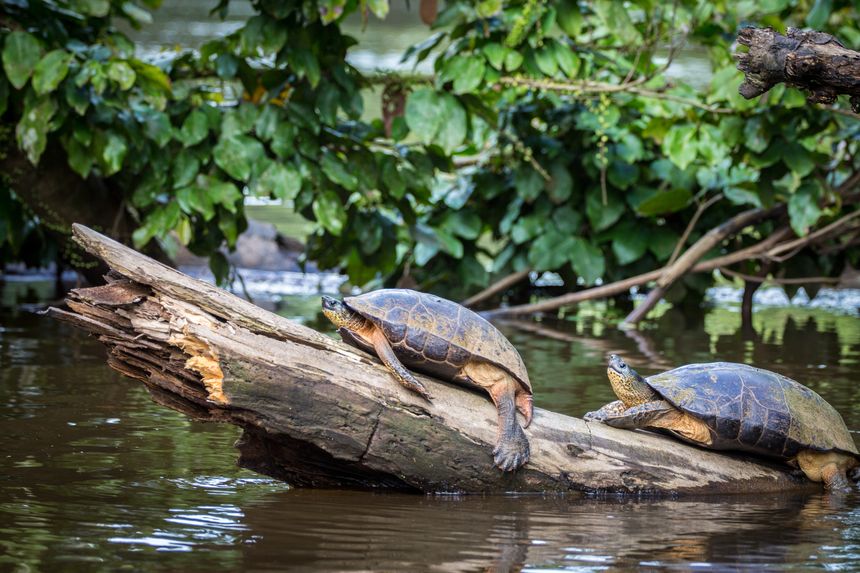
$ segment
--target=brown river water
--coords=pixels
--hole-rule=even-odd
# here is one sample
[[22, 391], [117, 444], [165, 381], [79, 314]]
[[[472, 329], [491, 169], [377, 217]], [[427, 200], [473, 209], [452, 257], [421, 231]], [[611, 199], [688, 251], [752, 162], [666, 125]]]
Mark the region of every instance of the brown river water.
[[[0, 571], [528, 571], [681, 570], [735, 571], [828, 569], [860, 570], [860, 495], [762, 495], [668, 499], [517, 496], [435, 496], [298, 489], [236, 467], [232, 444], [240, 433], [235, 427], [195, 422], [152, 403], [142, 386], [109, 370], [101, 345], [79, 332], [33, 313], [52, 293], [49, 283], [8, 283], [0, 294]], [[762, 308], [755, 314], [755, 332], [744, 333], [736, 310], [715, 307], [692, 319], [670, 311], [634, 337], [613, 327], [600, 307], [588, 307], [561, 320], [499, 325], [523, 355], [536, 390], [535, 405], [578, 416], [612, 399], [604, 368], [606, 354], [619, 353], [646, 374], [684, 363], [718, 359], [749, 362], [787, 374], [817, 390], [842, 413], [851, 429], [860, 428], [860, 319], [849, 314], [798, 308]], [[278, 312], [320, 329], [328, 328], [318, 311], [318, 296], [285, 297], [276, 305]]]

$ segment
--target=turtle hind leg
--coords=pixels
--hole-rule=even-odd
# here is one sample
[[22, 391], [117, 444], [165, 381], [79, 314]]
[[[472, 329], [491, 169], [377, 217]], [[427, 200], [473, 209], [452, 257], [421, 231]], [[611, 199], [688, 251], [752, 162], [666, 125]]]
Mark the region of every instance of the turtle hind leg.
[[432, 397], [423, 384], [420, 383], [415, 377], [400, 361], [396, 356], [387, 339], [379, 328], [373, 327], [373, 331], [369, 334], [369, 338], [377, 355], [387, 368], [392, 372], [399, 383], [408, 389], [419, 394], [428, 401], [432, 400]]
[[533, 398], [531, 394], [518, 388], [516, 393], [515, 402], [517, 410], [520, 412], [525, 419], [523, 426], [525, 428], [529, 427], [533, 417]]
[[499, 411], [499, 425], [497, 443], [493, 451], [495, 465], [505, 472], [514, 471], [526, 463], [530, 457], [530, 446], [527, 438], [522, 428], [517, 421], [516, 416], [515, 389], [514, 385], [518, 383], [512, 380], [505, 382], [499, 382], [490, 389], [490, 393]]
[[857, 466], [858, 462], [853, 456], [838, 452], [821, 452], [813, 450], [803, 450], [797, 456], [797, 461], [804, 474], [812, 481], [823, 482], [826, 489], [830, 491], [851, 491], [851, 483], [848, 477], [848, 471]]

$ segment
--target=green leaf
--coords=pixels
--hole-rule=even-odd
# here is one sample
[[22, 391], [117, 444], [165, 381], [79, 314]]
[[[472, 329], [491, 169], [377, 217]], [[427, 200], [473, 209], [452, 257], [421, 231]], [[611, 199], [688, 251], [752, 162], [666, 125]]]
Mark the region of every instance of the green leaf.
[[492, 67], [498, 70], [502, 70], [504, 65], [505, 57], [507, 53], [508, 49], [500, 44], [493, 42], [494, 43], [489, 43], [483, 46], [482, 50], [488, 61]]
[[825, 26], [832, 11], [832, 0], [816, 0], [812, 8], [808, 13], [806, 19], [806, 24], [811, 28], [818, 30]]
[[225, 52], [220, 52], [216, 58], [215, 63], [215, 71], [219, 78], [226, 79], [231, 79], [236, 75], [239, 64], [239, 59], [232, 54]]
[[40, 59], [41, 49], [39, 41], [31, 34], [21, 31], [15, 31], [6, 36], [3, 49], [2, 58], [3, 67], [10, 82], [15, 89], [21, 89], [26, 83]]
[[647, 239], [648, 243], [648, 248], [660, 262], [667, 260], [673, 251], [679, 239], [678, 234], [663, 226], [654, 228], [649, 231]]
[[644, 233], [640, 232], [631, 224], [626, 225], [622, 224], [619, 228], [613, 231], [612, 248], [613, 254], [620, 265], [626, 265], [636, 261], [644, 255], [648, 248], [648, 238]]
[[[122, 4], [121, 8], [128, 18], [140, 25], [151, 25], [153, 20], [150, 12], [138, 6], [133, 1], [127, 1]], [[94, 0], [100, 4], [103, 0]], [[151, 5], [152, 5], [152, 2], [147, 2]], [[159, 4], [155, 4], [154, 8]], [[109, 2], [105, 1], [106, 5]], [[93, 0], [88, 0], [92, 2]]]
[[198, 174], [200, 165], [199, 159], [190, 151], [183, 149], [176, 157], [173, 167], [173, 189], [184, 187], [190, 184]]
[[451, 233], [468, 240], [474, 240], [478, 238], [482, 227], [482, 221], [479, 215], [472, 211], [461, 210], [452, 212], [445, 218], [444, 228]]
[[206, 222], [215, 217], [215, 209], [211, 198], [206, 189], [198, 186], [189, 186], [181, 188], [176, 191], [176, 199], [182, 210], [189, 214], [196, 212], [201, 214]]
[[453, 81], [453, 92], [459, 94], [472, 92], [480, 85], [483, 79], [485, 71], [485, 64], [483, 59], [476, 56], [454, 58], [457, 63], [455, 74]]
[[156, 142], [157, 146], [162, 148], [172, 139], [173, 131], [169, 116], [165, 113], [151, 108], [145, 117], [144, 132], [148, 138]]
[[537, 65], [541, 72], [547, 76], [555, 76], [558, 71], [558, 63], [555, 56], [555, 51], [551, 44], [548, 42], [542, 49], [536, 50], [534, 54]]
[[128, 63], [121, 61], [112, 61], [107, 68], [107, 74], [110, 79], [118, 84], [121, 90], [125, 91], [129, 89], [134, 85], [136, 78], [136, 74], [132, 68]]
[[789, 198], [788, 205], [788, 209], [791, 227], [798, 236], [804, 236], [809, 232], [809, 228], [817, 223], [822, 214], [819, 204], [817, 184], [813, 183], [805, 183], [800, 189]]
[[672, 189], [665, 191], [656, 191], [636, 206], [637, 213], [644, 216], [653, 216], [671, 213], [685, 208], [689, 203], [692, 198], [691, 192], [686, 189]]
[[563, 265], [568, 261], [570, 250], [575, 248], [575, 241], [574, 237], [561, 235], [551, 230], [543, 234], [530, 244], [528, 255], [529, 262], [535, 271], [548, 271], [557, 269]]
[[291, 165], [286, 165], [276, 162], [272, 162], [269, 166], [257, 180], [255, 187], [255, 193], [259, 196], [264, 196], [271, 195], [282, 200], [291, 200], [295, 198], [301, 189], [302, 180], [298, 171]]
[[591, 4], [593, 9], [604, 25], [608, 29], [621, 40], [622, 43], [629, 46], [640, 45], [643, 41], [640, 33], [635, 27], [623, 2], [616, 0], [597, 0]]
[[105, 176], [110, 176], [120, 171], [125, 157], [128, 151], [128, 146], [124, 137], [116, 132], [110, 131], [106, 133], [102, 132], [97, 133], [94, 143], [94, 148]]
[[47, 134], [50, 127], [50, 122], [57, 110], [55, 100], [48, 96], [43, 96], [42, 98], [26, 101], [23, 114], [16, 128], [16, 137], [19, 145], [25, 152], [29, 160], [33, 165], [37, 165], [47, 143]]
[[586, 196], [586, 214], [591, 225], [595, 231], [600, 231], [609, 227], [616, 223], [623, 213], [625, 209], [625, 205], [622, 201], [615, 199], [611, 194], [607, 199], [607, 205], [603, 204], [602, 194], [600, 190], [590, 190]]
[[805, 177], [811, 173], [815, 167], [816, 163], [811, 154], [807, 149], [800, 144], [795, 142], [786, 142], [780, 150], [783, 163], [790, 169], [801, 177]]
[[591, 285], [595, 283], [597, 279], [601, 278], [605, 270], [605, 261], [601, 250], [582, 238], [572, 238], [572, 242], [569, 251], [569, 259], [574, 270], [583, 280], [587, 285]]
[[550, 174], [552, 181], [548, 184], [549, 196], [552, 201], [556, 203], [562, 203], [569, 198], [573, 190], [573, 180], [565, 162], [561, 160], [557, 160], [550, 166]]
[[517, 51], [512, 49], [508, 49], [505, 58], [505, 69], [510, 72], [517, 70], [521, 66], [523, 62], [523, 58], [522, 54]]
[[488, 18], [499, 12], [502, 8], [502, 0], [480, 0], [477, 5], [476, 8], [477, 15], [481, 18]]
[[187, 246], [193, 238], [193, 229], [190, 220], [186, 217], [182, 216], [180, 219], [179, 223], [175, 229], [177, 237], [182, 245]]
[[199, 109], [195, 109], [187, 116], [178, 134], [178, 138], [186, 148], [197, 144], [204, 140], [208, 133], [208, 121], [205, 113]]
[[532, 215], [518, 219], [511, 230], [511, 237], [515, 244], [521, 244], [535, 236], [542, 230], [545, 224], [545, 218], [535, 215]]
[[514, 183], [518, 195], [526, 201], [531, 202], [536, 199], [544, 188], [544, 179], [540, 174], [530, 166], [523, 164], [516, 172], [514, 178]]
[[110, 8], [110, 4], [109, 0], [72, 0], [71, 4], [72, 4], [74, 10], [87, 15], [100, 18], [108, 15]]
[[316, 196], [312, 205], [312, 209], [317, 221], [328, 231], [335, 236], [340, 236], [346, 221], [346, 216], [345, 209], [341, 203], [337, 194], [332, 191], [326, 190]]
[[568, 78], [573, 78], [576, 76], [580, 66], [580, 59], [567, 44], [557, 41], [553, 43], [555, 59], [561, 69]]
[[213, 177], [209, 177], [207, 183], [206, 191], [213, 204], [219, 204], [232, 213], [237, 213], [237, 203], [241, 202], [243, 198], [242, 194], [233, 183], [219, 180]]
[[45, 55], [34, 68], [32, 85], [35, 92], [39, 95], [43, 95], [56, 89], [60, 83], [67, 75], [72, 55], [64, 50], [53, 50]]
[[693, 141], [696, 131], [695, 125], [687, 124], [673, 125], [666, 134], [662, 144], [662, 150], [670, 159], [673, 163], [683, 170], [696, 159], [697, 150]]
[[68, 162], [71, 168], [83, 178], [86, 178], [90, 172], [94, 161], [90, 150], [76, 139], [73, 137], [67, 140], [65, 147], [67, 154]]
[[213, 274], [217, 285], [221, 286], [225, 285], [229, 276], [230, 268], [230, 264], [224, 254], [220, 250], [210, 254], [209, 267]]
[[557, 11], [556, 20], [559, 26], [570, 38], [575, 40], [580, 35], [584, 23], [584, 19], [578, 5], [578, 2], [567, 0], [560, 0], [556, 5]]
[[552, 220], [559, 232], [566, 235], [573, 235], [577, 233], [582, 222], [582, 216], [579, 212], [575, 210], [569, 205], [565, 205], [556, 209], [553, 213]]
[[380, 19], [385, 19], [388, 14], [389, 10], [389, 0], [368, 0], [367, 4], [372, 13]]
[[296, 135], [296, 127], [287, 122], [282, 122], [277, 124], [270, 145], [273, 152], [281, 159], [285, 159], [293, 155], [295, 150], [294, 146], [294, 142]]
[[323, 154], [321, 159], [320, 166], [329, 180], [338, 185], [350, 191], [355, 191], [358, 187], [359, 181], [356, 175], [347, 167], [346, 163], [333, 153], [326, 150]]
[[420, 88], [409, 95], [406, 105], [405, 112], [406, 122], [410, 129], [421, 142], [428, 144], [433, 141], [444, 119], [442, 109], [444, 104], [436, 91], [430, 88]]
[[213, 156], [215, 163], [229, 175], [234, 178], [241, 181], [248, 181], [257, 162], [265, 158], [265, 150], [262, 144], [256, 139], [243, 135], [236, 135], [229, 137], [222, 137], [213, 149]]
[[436, 141], [445, 151], [449, 153], [462, 144], [465, 138], [467, 130], [467, 117], [465, 109], [453, 95], [446, 93], [441, 96], [441, 110], [446, 120], [440, 126], [436, 137]]
[[726, 198], [734, 204], [739, 205], [749, 204], [758, 207], [762, 206], [761, 200], [759, 196], [755, 191], [735, 186], [729, 186], [723, 189], [723, 192]]

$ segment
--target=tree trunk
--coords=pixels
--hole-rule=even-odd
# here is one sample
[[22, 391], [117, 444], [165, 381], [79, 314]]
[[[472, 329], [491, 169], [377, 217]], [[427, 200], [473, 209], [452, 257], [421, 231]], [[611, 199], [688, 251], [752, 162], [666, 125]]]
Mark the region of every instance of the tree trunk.
[[855, 113], [860, 113], [860, 53], [846, 48], [838, 39], [826, 33], [789, 28], [785, 37], [771, 29], [749, 27], [741, 30], [738, 36], [738, 43], [749, 47], [748, 53], [737, 53], [738, 67], [746, 76], [739, 89], [740, 94], [748, 99], [761, 95], [780, 83], [806, 90], [809, 103], [833, 104], [840, 93], [850, 95], [850, 102]]
[[515, 474], [503, 473], [493, 466], [491, 453], [496, 437], [496, 411], [487, 396], [421, 376], [435, 397], [431, 404], [402, 388], [375, 358], [305, 327], [265, 311], [229, 293], [190, 278], [93, 231], [76, 225], [75, 240], [114, 269], [108, 285], [72, 291], [67, 301], [70, 310], [48, 309], [51, 315], [68, 321], [96, 335], [109, 348], [108, 365], [143, 382], [158, 402], [197, 419], [233, 423], [245, 430], [238, 444], [241, 466], [303, 486], [390, 488], [427, 492], [601, 492], [674, 493], [765, 492], [816, 486], [793, 476], [785, 466], [702, 450], [651, 433], [620, 430], [540, 409], [526, 432], [531, 444], [532, 460]]

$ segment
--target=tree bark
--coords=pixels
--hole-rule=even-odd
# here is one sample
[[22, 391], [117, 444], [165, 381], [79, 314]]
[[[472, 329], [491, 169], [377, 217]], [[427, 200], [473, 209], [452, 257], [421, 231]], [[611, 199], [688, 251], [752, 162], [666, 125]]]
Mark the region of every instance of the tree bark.
[[748, 53], [737, 53], [738, 68], [745, 73], [745, 80], [739, 88], [740, 95], [748, 99], [761, 95], [780, 83], [799, 88], [807, 92], [807, 98], [810, 103], [833, 104], [840, 93], [850, 95], [850, 102], [854, 113], [860, 113], [860, 53], [846, 48], [838, 39], [826, 33], [789, 28], [785, 37], [771, 29], [750, 27], [742, 29], [738, 35], [738, 43], [749, 47]]
[[186, 276], [89, 229], [75, 225], [74, 237], [86, 250], [105, 261], [113, 270], [107, 285], [72, 291], [67, 301], [69, 311], [52, 308], [47, 312], [96, 335], [109, 349], [108, 365], [144, 383], [156, 401], [197, 419], [233, 423], [245, 430], [238, 444], [241, 465], [300, 486], [387, 488], [427, 492], [600, 492], [675, 493], [757, 492], [816, 487], [794, 476], [785, 467], [746, 457], [724, 455], [684, 445], [676, 440], [649, 433], [624, 431], [539, 409], [527, 431], [533, 456], [525, 467], [511, 475], [493, 467], [491, 453], [496, 436], [496, 411], [487, 396], [421, 376], [435, 397], [431, 404], [402, 388], [375, 358], [291, 321], [265, 311], [229, 293]]

